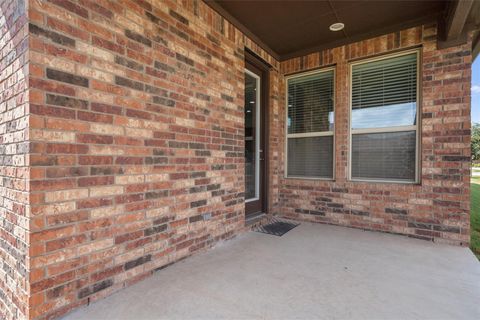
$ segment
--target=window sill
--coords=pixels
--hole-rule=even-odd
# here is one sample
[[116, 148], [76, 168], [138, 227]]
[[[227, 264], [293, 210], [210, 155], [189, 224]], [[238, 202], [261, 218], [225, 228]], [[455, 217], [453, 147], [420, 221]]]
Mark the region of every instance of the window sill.
[[334, 178], [330, 178], [312, 177], [292, 176], [284, 176], [284, 179], [295, 180], [304, 180], [321, 181], [325, 181], [334, 182], [335, 180]]
[[422, 184], [418, 181], [412, 181], [392, 180], [385, 180], [365, 179], [349, 179], [348, 182], [361, 183], [367, 183], [386, 184], [396, 184], [415, 185], [419, 185]]

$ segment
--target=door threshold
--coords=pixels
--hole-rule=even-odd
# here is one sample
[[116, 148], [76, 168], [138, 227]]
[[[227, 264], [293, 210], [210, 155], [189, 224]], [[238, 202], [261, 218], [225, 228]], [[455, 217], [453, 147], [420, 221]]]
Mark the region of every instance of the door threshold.
[[266, 214], [262, 212], [257, 212], [259, 213], [255, 213], [247, 215], [245, 221], [245, 226], [252, 226], [266, 217], [268, 216]]

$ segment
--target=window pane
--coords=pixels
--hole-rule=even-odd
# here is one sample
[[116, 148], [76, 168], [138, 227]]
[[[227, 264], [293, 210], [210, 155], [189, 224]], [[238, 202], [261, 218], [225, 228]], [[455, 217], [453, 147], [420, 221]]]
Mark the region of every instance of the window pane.
[[288, 176], [309, 177], [333, 178], [333, 136], [323, 136], [321, 137], [293, 138], [288, 138]]
[[258, 167], [257, 169], [258, 161], [258, 146], [259, 132], [257, 126], [258, 107], [257, 94], [257, 90], [260, 90], [259, 87], [258, 79], [252, 76], [248, 73], [245, 73], [245, 104], [244, 108], [245, 112], [245, 199], [247, 200], [258, 197]]
[[405, 132], [378, 133], [364, 134], [356, 134], [352, 135], [352, 162], [351, 166], [352, 174], [352, 178], [369, 179], [403, 180], [414, 181], [415, 177], [416, 131], [409, 131]]
[[410, 54], [352, 66], [352, 129], [369, 128], [375, 128], [412, 125], [416, 124], [417, 71], [417, 57], [416, 53]]
[[371, 107], [364, 109], [352, 109], [352, 129], [381, 128], [399, 126], [407, 126], [416, 124], [416, 103], [406, 103], [402, 104], [376, 107]]
[[333, 131], [334, 115], [333, 97], [334, 93], [333, 69], [332, 71], [322, 72], [310, 75], [294, 78], [288, 80], [288, 134], [318, 132]]

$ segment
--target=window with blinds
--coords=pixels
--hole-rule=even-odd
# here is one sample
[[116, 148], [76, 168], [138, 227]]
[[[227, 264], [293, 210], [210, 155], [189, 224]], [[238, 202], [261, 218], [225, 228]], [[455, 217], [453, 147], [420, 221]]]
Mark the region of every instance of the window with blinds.
[[418, 55], [418, 51], [414, 51], [395, 56], [385, 57], [365, 62], [359, 62], [351, 65], [351, 167], [350, 173], [352, 179], [365, 180], [381, 180], [405, 182], [417, 182], [417, 150], [418, 141], [417, 137]]
[[333, 155], [334, 149], [333, 142], [334, 120], [334, 69], [329, 69], [291, 77], [287, 79], [287, 168], [286, 176], [291, 177], [324, 178], [333, 179]]

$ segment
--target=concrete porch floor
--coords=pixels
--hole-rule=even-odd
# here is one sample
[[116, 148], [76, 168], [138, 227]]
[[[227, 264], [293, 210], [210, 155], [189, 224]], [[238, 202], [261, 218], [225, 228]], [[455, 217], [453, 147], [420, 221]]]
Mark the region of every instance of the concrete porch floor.
[[480, 263], [467, 248], [448, 246], [399, 236], [305, 222], [281, 237], [253, 232], [247, 233], [173, 265], [155, 274], [151, 277], [87, 307], [81, 308], [63, 318], [68, 320], [85, 319], [261, 319], [480, 319]]

